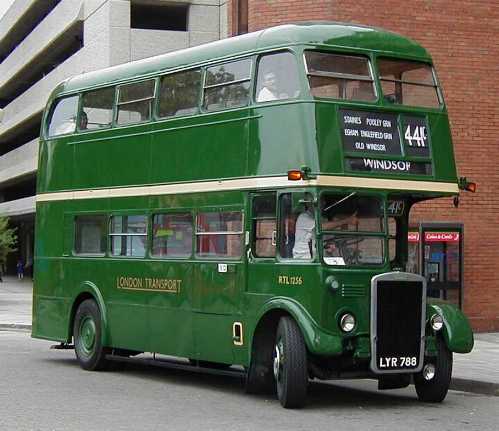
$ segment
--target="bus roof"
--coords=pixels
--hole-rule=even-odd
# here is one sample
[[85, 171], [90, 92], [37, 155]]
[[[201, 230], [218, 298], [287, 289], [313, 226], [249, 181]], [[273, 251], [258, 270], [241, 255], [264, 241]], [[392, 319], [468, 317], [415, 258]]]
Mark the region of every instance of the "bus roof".
[[330, 22], [305, 22], [301, 23], [283, 25], [202, 45], [128, 63], [79, 75], [65, 81], [54, 90], [54, 95], [62, 93], [75, 92], [94, 87], [123, 81], [164, 71], [173, 70], [210, 61], [288, 46], [299, 45], [325, 46], [350, 49], [362, 52], [372, 52], [430, 61], [430, 57], [427, 51], [417, 43], [398, 34], [377, 28], [358, 25]]

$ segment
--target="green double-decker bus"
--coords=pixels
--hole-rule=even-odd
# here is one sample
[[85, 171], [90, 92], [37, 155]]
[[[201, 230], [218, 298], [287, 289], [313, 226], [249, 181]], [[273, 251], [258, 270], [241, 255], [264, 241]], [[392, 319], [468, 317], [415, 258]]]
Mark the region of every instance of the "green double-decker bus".
[[451, 304], [427, 300], [425, 278], [407, 271], [408, 216], [413, 204], [433, 198], [458, 195], [459, 190], [447, 113], [430, 56], [424, 48], [402, 36], [375, 28], [331, 23], [286, 25], [74, 77], [60, 84], [50, 96], [42, 125], [38, 168], [33, 337], [59, 341], [62, 347], [74, 347], [79, 364], [87, 370], [106, 369], [117, 357], [178, 358], [174, 364], [245, 374], [247, 391], [276, 391], [283, 407], [300, 407], [305, 401], [309, 379], [377, 378], [381, 390], [414, 384], [420, 400], [442, 402], [450, 385], [453, 353], [470, 352], [474, 339], [465, 315]]

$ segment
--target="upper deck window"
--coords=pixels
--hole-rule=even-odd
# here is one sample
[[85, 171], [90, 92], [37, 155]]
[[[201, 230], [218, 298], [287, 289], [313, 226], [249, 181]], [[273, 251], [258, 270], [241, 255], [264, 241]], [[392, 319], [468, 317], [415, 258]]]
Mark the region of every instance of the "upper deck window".
[[289, 52], [281, 52], [262, 56], [258, 64], [258, 74], [256, 90], [256, 102], [264, 102], [294, 98], [298, 97], [300, 93], [300, 88], [295, 57]]
[[153, 103], [155, 95], [155, 80], [151, 79], [146, 81], [119, 86], [118, 105], [118, 110], [117, 123], [121, 125], [137, 123], [150, 120], [151, 116]]
[[88, 130], [97, 129], [110, 126], [112, 122], [113, 109], [115, 93], [115, 87], [110, 87], [108, 88], [100, 89], [84, 93], [82, 97], [82, 104], [79, 121], [78, 130]]
[[251, 69], [252, 59], [242, 60], [223, 64], [207, 68], [206, 71], [204, 89], [204, 97], [203, 108], [209, 111], [213, 111], [230, 108], [246, 106], [249, 100], [249, 92], [251, 81]]
[[367, 58], [358, 56], [338, 54], [326, 53], [314, 51], [306, 51], [305, 56], [307, 71], [311, 92], [314, 97], [349, 100], [368, 101], [374, 101], [376, 97], [373, 79], [369, 61]]
[[55, 102], [54, 109], [53, 107], [48, 126], [48, 136], [53, 136], [72, 133], [76, 130], [76, 116], [78, 104], [78, 96], [71, 96], [69, 97], [62, 98]]
[[412, 106], [417, 106], [435, 108], [440, 106], [440, 100], [432, 66], [427, 64], [413, 61], [397, 60], [383, 58], [378, 60], [378, 65], [381, 84], [385, 100], [394, 103]]
[[159, 107], [159, 117], [168, 117], [190, 115], [197, 113], [201, 87], [201, 70], [197, 69], [188, 71], [170, 74], [165, 76], [161, 79]]

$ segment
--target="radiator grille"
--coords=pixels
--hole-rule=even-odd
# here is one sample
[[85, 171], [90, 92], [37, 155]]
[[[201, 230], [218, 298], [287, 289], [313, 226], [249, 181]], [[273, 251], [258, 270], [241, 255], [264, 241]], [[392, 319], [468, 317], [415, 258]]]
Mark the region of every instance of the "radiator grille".
[[376, 321], [375, 332], [376, 367], [381, 371], [412, 371], [420, 368], [422, 341], [421, 337], [423, 321], [422, 303], [423, 299], [423, 283], [419, 281], [391, 280], [381, 280], [376, 283], [375, 297], [376, 301], [375, 317]]

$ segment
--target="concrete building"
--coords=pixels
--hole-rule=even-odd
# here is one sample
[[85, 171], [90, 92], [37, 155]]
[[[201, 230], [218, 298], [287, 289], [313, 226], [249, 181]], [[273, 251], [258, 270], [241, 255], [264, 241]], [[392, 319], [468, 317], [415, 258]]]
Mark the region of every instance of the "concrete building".
[[74, 75], [216, 40], [227, 36], [227, 4], [224, 0], [16, 0], [0, 20], [0, 139], [0, 215], [7, 215], [18, 229], [19, 240], [19, 252], [8, 263], [8, 270], [14, 271], [17, 258], [24, 260], [29, 274], [32, 262], [38, 141], [41, 117], [48, 95], [59, 82]]

